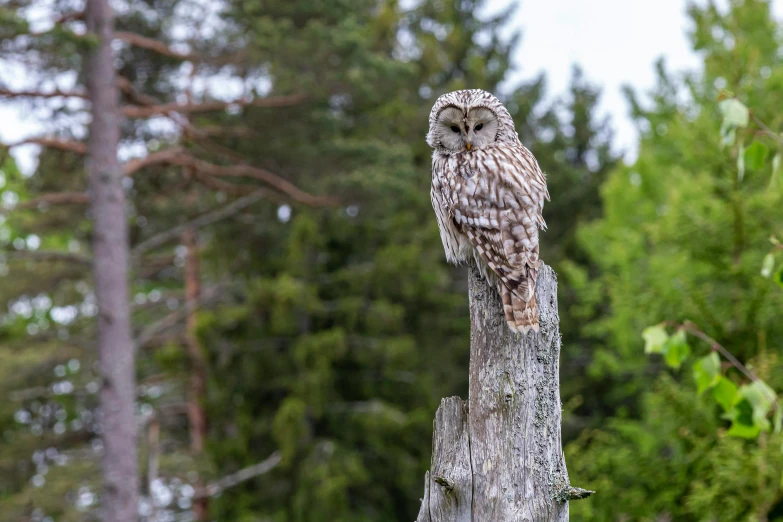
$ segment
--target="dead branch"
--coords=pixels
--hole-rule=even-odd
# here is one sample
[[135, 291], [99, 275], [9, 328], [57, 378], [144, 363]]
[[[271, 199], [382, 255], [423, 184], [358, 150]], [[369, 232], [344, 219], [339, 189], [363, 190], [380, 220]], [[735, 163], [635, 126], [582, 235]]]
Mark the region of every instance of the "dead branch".
[[315, 196], [303, 191], [285, 179], [265, 169], [247, 165], [237, 165], [223, 166], [210, 163], [186, 153], [178, 146], [156, 152], [145, 157], [129, 161], [125, 165], [125, 174], [130, 175], [143, 168], [158, 164], [167, 164], [190, 168], [195, 172], [214, 177], [244, 177], [258, 180], [286, 195], [295, 201], [312, 206], [326, 206], [338, 204], [333, 198]]
[[64, 251], [18, 250], [5, 253], [11, 259], [30, 260], [44, 262], [66, 262], [90, 266], [92, 265], [92, 259], [89, 257]]
[[186, 341], [184, 329], [177, 333], [168, 333], [151, 337], [144, 343], [144, 348], [149, 349], [170, 345], [175, 345], [180, 346]]
[[135, 246], [132, 250], [132, 255], [135, 259], [143, 254], [143, 253], [158, 247], [174, 239], [178, 238], [187, 230], [199, 228], [209, 225], [232, 216], [263, 198], [266, 194], [266, 190], [260, 189], [219, 208], [214, 209], [184, 224], [177, 226], [153, 236]]
[[261, 181], [280, 192], [288, 196], [295, 201], [313, 206], [324, 206], [337, 204], [335, 200], [329, 197], [318, 197], [305, 192], [283, 178], [265, 169], [248, 165], [219, 166], [193, 157], [177, 157], [180, 165], [190, 165], [198, 171], [216, 177], [245, 177]]
[[32, 199], [19, 203], [15, 206], [15, 210], [36, 208], [42, 205], [75, 204], [82, 204], [89, 203], [89, 194], [85, 192], [56, 192], [42, 195]]
[[265, 169], [248, 165], [239, 165], [223, 166], [210, 163], [187, 154], [177, 154], [170, 157], [166, 157], [165, 162], [175, 165], [191, 168], [200, 173], [215, 177], [244, 177], [258, 180], [286, 195], [295, 201], [312, 206], [324, 206], [333, 205], [337, 203], [333, 198], [314, 196], [303, 191], [285, 179]]
[[142, 105], [154, 105], [158, 103], [158, 100], [153, 97], [139, 93], [135, 88], [130, 80], [122, 76], [118, 76], [117, 83], [118, 88], [123, 92], [135, 103]]
[[[152, 415], [147, 426], [147, 489], [152, 492], [154, 483], [158, 478], [158, 474], [161, 450], [160, 445], [160, 421], [156, 415]], [[157, 507], [154, 502], [149, 503], [152, 507], [151, 520], [157, 520], [157, 515], [156, 511]]]
[[161, 41], [138, 34], [129, 32], [118, 31], [113, 34], [116, 39], [123, 41], [137, 47], [153, 51], [161, 55], [183, 60], [192, 60], [195, 56], [190, 53], [184, 53], [176, 51]]
[[[206, 187], [217, 191], [221, 191], [227, 194], [238, 196], [246, 195], [253, 192], [258, 189], [257, 185], [251, 184], [238, 184], [224, 181], [199, 172], [194, 172], [195, 179]], [[270, 193], [269, 196], [269, 200], [278, 201], [280, 197], [275, 197], [275, 195]]]
[[87, 154], [87, 148], [86, 144], [77, 141], [67, 140], [62, 140], [54, 138], [38, 137], [31, 137], [12, 143], [5, 145], [5, 147], [10, 148], [29, 144], [33, 144], [55, 149], [78, 154]]
[[211, 125], [207, 126], [200, 126], [202, 127], [191, 126], [191, 132], [205, 138], [215, 136], [229, 136], [248, 137], [259, 136], [258, 132], [253, 129], [245, 127], [235, 127], [227, 128], [215, 125]]
[[139, 170], [153, 165], [166, 164], [170, 164], [179, 155], [183, 153], [183, 149], [179, 147], [173, 147], [154, 152], [144, 157], [130, 160], [124, 164], [123, 168], [125, 176], [130, 176]]
[[45, 92], [34, 90], [25, 90], [17, 91], [6, 89], [0, 89], [0, 97], [9, 97], [7, 98], [24, 97], [51, 98], [66, 97], [72, 97], [84, 99], [87, 99], [87, 94], [83, 92], [70, 92], [57, 89], [49, 92]]
[[54, 23], [58, 25], [71, 21], [83, 20], [85, 15], [84, 11], [73, 11], [75, 12], [66, 13], [60, 16], [56, 19]]
[[221, 156], [233, 161], [237, 161], [241, 163], [245, 163], [245, 157], [229, 148], [210, 139], [207, 134], [201, 133], [199, 129], [185, 120], [184, 122], [179, 122], [183, 130], [183, 136], [201, 147], [208, 152]]
[[176, 254], [168, 254], [164, 255], [145, 258], [145, 261], [142, 267], [137, 267], [137, 275], [142, 279], [149, 279], [166, 269], [172, 267], [176, 258]]
[[198, 493], [195, 498], [216, 496], [222, 492], [241, 483], [269, 472], [280, 464], [282, 458], [280, 452], [276, 451], [265, 460], [252, 466], [247, 467], [213, 482], [209, 483], [203, 491]]
[[123, 115], [129, 118], [144, 118], [176, 112], [181, 113], [192, 113], [209, 112], [223, 110], [231, 106], [282, 107], [297, 105], [306, 99], [306, 96], [299, 94], [291, 95], [275, 96], [245, 100], [223, 101], [210, 101], [198, 103], [180, 103], [176, 102], [145, 106], [127, 106], [122, 109]]

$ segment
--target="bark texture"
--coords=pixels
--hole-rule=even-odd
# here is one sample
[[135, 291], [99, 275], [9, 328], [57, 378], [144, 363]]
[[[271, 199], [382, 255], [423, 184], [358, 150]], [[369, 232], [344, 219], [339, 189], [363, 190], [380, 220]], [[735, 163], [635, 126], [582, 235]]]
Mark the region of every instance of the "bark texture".
[[[197, 325], [198, 304], [201, 296], [198, 242], [197, 232], [192, 228], [188, 228], [183, 235], [183, 244], [187, 249], [184, 271], [185, 275], [185, 296], [188, 313], [186, 320], [186, 331], [185, 340], [190, 368], [190, 372], [188, 388], [188, 419], [190, 438], [190, 448], [193, 455], [198, 459], [203, 453], [207, 427], [207, 420], [204, 404], [206, 385], [206, 364], [203, 357], [197, 333]], [[193, 509], [195, 520], [199, 522], [205, 522], [209, 520], [209, 496], [203, 496], [194, 500]], [[196, 483], [197, 490], [201, 491], [204, 487], [200, 476]]]
[[93, 274], [98, 307], [98, 344], [102, 382], [100, 397], [104, 453], [102, 462], [103, 484], [102, 506], [103, 520], [117, 522], [135, 522], [138, 517], [137, 499], [139, 484], [136, 441], [136, 424], [134, 412], [135, 384], [134, 349], [131, 332], [128, 283], [128, 235], [124, 192], [122, 185], [123, 172], [117, 156], [120, 133], [120, 119], [112, 48], [113, 16], [108, 0], [88, 0], [85, 15], [88, 30], [98, 37], [98, 44], [90, 49], [85, 60], [85, 74], [92, 115], [86, 165], [89, 177], [91, 210], [93, 225]]
[[560, 522], [569, 520], [568, 500], [587, 496], [591, 492], [570, 486], [561, 444], [561, 404], [559, 396], [559, 364], [560, 340], [556, 275], [550, 267], [542, 264], [536, 290], [539, 307], [540, 333], [530, 332], [525, 336], [512, 333], [506, 325], [499, 297], [475, 269], [471, 269], [469, 286], [471, 329], [469, 401], [454, 397], [442, 400], [435, 419], [431, 470], [425, 476], [425, 491], [417, 522]]

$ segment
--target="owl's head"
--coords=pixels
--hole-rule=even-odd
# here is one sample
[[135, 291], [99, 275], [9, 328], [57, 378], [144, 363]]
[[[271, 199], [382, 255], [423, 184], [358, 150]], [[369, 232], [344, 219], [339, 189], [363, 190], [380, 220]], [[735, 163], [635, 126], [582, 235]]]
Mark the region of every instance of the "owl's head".
[[476, 89], [455, 91], [439, 97], [430, 114], [427, 143], [436, 150], [447, 153], [453, 153], [483, 149], [492, 144], [498, 142], [510, 145], [518, 141], [513, 122], [507, 110], [495, 96], [485, 91]]

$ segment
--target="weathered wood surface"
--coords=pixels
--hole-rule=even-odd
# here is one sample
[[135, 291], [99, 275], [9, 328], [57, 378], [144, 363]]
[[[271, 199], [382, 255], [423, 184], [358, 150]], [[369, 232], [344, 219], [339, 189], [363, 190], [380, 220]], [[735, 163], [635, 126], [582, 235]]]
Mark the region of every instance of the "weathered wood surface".
[[417, 522], [559, 522], [569, 520], [568, 499], [582, 498], [591, 492], [570, 486], [561, 444], [561, 405], [559, 391], [559, 364], [560, 340], [556, 276], [551, 268], [542, 264], [537, 285], [540, 320], [540, 333], [529, 332], [525, 337], [511, 332], [505, 323], [499, 297], [475, 269], [471, 269], [469, 286], [471, 325], [470, 380], [468, 402], [454, 396], [441, 401], [434, 424], [432, 465], [425, 477], [425, 491]]

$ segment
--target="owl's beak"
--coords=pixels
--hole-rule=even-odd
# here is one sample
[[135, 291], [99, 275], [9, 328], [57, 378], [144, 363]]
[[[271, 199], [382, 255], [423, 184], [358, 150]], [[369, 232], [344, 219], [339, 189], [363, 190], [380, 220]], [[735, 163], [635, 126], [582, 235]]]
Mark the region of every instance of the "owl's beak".
[[471, 149], [471, 144], [470, 142], [466, 142], [466, 146], [468, 151], [472, 150]]

